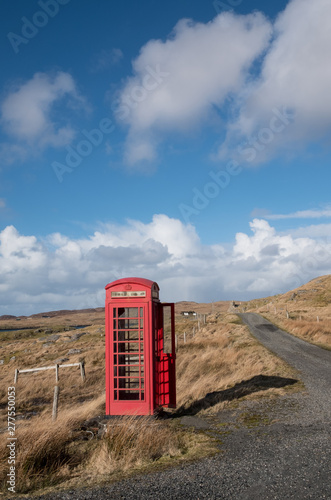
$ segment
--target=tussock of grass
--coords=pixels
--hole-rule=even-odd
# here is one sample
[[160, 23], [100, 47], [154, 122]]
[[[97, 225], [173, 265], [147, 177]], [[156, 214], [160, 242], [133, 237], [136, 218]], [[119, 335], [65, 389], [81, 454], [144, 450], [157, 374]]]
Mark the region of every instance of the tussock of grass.
[[107, 431], [103, 439], [91, 457], [87, 470], [91, 469], [95, 473], [102, 475], [107, 474], [117, 474], [121, 471], [126, 471], [139, 468], [149, 463], [154, 462], [162, 458], [179, 456], [185, 452], [186, 445], [183, 436], [179, 431], [175, 431], [163, 422], [156, 421], [148, 417], [123, 416], [115, 419], [110, 422], [107, 427]]
[[[99, 397], [93, 401], [74, 409], [66, 409], [61, 412], [56, 422], [52, 422], [51, 416], [44, 414], [36, 418], [31, 422], [25, 422], [19, 426], [16, 433], [17, 442], [16, 457], [16, 491], [24, 493], [39, 488], [52, 485], [69, 478], [71, 470], [84, 460], [85, 456], [70, 447], [73, 430], [81, 425], [84, 420], [95, 414], [103, 403], [103, 397]], [[7, 443], [3, 440], [0, 446], [0, 480], [4, 490], [6, 485], [8, 469], [7, 459], [8, 453]]]

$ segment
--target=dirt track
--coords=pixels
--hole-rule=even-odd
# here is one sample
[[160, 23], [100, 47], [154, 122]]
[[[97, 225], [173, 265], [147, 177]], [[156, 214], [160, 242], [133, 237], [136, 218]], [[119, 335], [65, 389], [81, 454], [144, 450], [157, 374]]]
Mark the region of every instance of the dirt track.
[[331, 422], [331, 352], [317, 347], [287, 333], [281, 330], [258, 314], [252, 313], [241, 314], [242, 319], [248, 326], [255, 337], [268, 348], [300, 372], [300, 376], [309, 392], [309, 397], [307, 401], [315, 415], [316, 418]]

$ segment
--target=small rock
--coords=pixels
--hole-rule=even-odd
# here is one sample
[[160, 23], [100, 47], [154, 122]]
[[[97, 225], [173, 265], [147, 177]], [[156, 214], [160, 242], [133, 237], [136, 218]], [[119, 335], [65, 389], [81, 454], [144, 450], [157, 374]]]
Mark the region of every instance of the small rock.
[[0, 365], [4, 364], [4, 359], [1, 359], [0, 361]]
[[70, 358], [60, 358], [54, 361], [55, 364], [59, 364], [63, 363], [70, 360], [68, 359]]
[[72, 336], [71, 337], [70, 341], [74, 341], [77, 340], [84, 335], [88, 334], [90, 332], [78, 332], [80, 333], [76, 333]]
[[47, 338], [48, 342], [53, 342], [54, 340], [54, 342], [58, 340], [60, 337], [60, 335], [52, 334], [54, 335], [52, 335]]
[[70, 349], [67, 354], [69, 355], [74, 354], [78, 354], [82, 352], [81, 349]]

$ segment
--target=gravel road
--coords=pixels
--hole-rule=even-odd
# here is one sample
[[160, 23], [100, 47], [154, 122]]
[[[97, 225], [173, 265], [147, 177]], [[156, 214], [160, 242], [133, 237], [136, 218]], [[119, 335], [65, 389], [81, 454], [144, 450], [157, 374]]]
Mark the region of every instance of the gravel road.
[[309, 397], [306, 401], [306, 414], [308, 409], [313, 412], [313, 416], [326, 422], [331, 420], [331, 352], [308, 343], [279, 329], [274, 325], [259, 315], [254, 313], [247, 313], [240, 315], [249, 328], [255, 338], [288, 363], [299, 371], [300, 377], [309, 393]]
[[249, 313], [240, 315], [255, 337], [262, 343], [298, 370], [298, 376], [305, 384], [305, 391], [273, 399], [265, 399], [254, 401], [241, 401], [236, 409], [223, 411], [212, 417], [183, 416], [182, 425], [192, 425], [216, 436], [220, 441], [221, 452], [217, 456], [179, 467], [126, 480], [104, 487], [81, 491], [71, 491], [37, 497], [46, 500], [159, 499], [189, 499], [280, 500], [331, 499], [331, 473], [330, 464], [331, 450], [330, 427], [331, 405], [331, 352], [308, 344], [280, 330], [257, 314]]

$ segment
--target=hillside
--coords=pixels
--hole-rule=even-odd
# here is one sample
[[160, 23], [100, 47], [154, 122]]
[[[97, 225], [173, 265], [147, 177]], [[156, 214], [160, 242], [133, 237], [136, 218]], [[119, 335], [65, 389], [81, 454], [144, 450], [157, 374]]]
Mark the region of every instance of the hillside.
[[246, 311], [250, 311], [259, 313], [289, 332], [306, 340], [321, 346], [331, 348], [331, 275], [326, 275], [314, 279], [303, 285], [297, 288], [282, 294], [251, 301], [246, 304]]
[[80, 310], [64, 310], [45, 312], [40, 313], [29, 316], [14, 316], [4, 315], [0, 316], [0, 330], [11, 329], [27, 329], [48, 328], [52, 328], [56, 329], [60, 326], [64, 328], [69, 328], [84, 325], [99, 324], [104, 324], [104, 308], [100, 307]]

